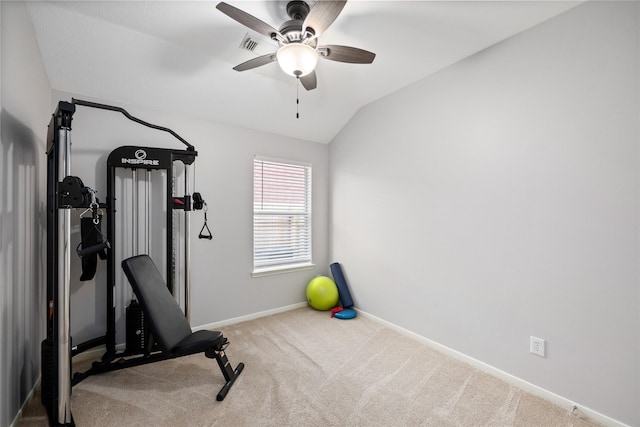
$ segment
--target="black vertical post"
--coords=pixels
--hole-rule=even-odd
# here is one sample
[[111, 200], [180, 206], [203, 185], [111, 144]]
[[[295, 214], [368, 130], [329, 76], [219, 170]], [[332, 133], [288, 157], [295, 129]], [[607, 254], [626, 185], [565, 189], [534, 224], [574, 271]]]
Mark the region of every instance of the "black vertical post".
[[116, 277], [116, 267], [113, 254], [116, 246], [115, 223], [116, 206], [115, 187], [115, 177], [116, 173], [115, 168], [112, 164], [107, 164], [107, 239], [110, 243], [109, 256], [107, 257], [106, 310], [107, 321], [106, 330], [106, 348], [105, 359], [112, 359], [115, 355], [116, 347], [115, 302], [114, 297]]
[[167, 182], [166, 195], [167, 203], [166, 220], [167, 228], [166, 251], [166, 261], [167, 271], [166, 270], [167, 279], [166, 277], [167, 286], [172, 295], [174, 295], [175, 257], [173, 256], [175, 235], [173, 233], [173, 209], [174, 205], [173, 198], [174, 198], [173, 193], [174, 179], [173, 156], [171, 156], [169, 163], [167, 166]]
[[[60, 102], [50, 121], [47, 138], [47, 289], [46, 311], [47, 327], [47, 337], [42, 343], [42, 402], [47, 410], [50, 425], [74, 426], [70, 408], [71, 380], [70, 370], [71, 353], [68, 318], [69, 301], [60, 299], [68, 297], [66, 279], [69, 273], [63, 260], [68, 259], [68, 253], [60, 253], [60, 241], [67, 243], [65, 236], [60, 236], [60, 209], [69, 209], [69, 206], [62, 206], [60, 202], [61, 196], [59, 186], [66, 172], [60, 167], [63, 163], [69, 169], [70, 155], [68, 149], [70, 145], [69, 137], [75, 105], [65, 102]], [[69, 224], [65, 223], [64, 228], [68, 231]], [[63, 270], [59, 267], [63, 261]], [[61, 276], [65, 278], [61, 284]]]

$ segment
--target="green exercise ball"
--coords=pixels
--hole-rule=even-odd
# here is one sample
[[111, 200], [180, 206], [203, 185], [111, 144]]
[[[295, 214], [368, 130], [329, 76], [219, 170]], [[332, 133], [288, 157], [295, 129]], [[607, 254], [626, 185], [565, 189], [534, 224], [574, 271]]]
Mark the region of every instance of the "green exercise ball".
[[317, 276], [309, 282], [306, 291], [307, 300], [310, 306], [317, 310], [325, 311], [334, 308], [337, 304], [339, 299], [339, 295], [337, 287], [333, 280], [325, 276]]

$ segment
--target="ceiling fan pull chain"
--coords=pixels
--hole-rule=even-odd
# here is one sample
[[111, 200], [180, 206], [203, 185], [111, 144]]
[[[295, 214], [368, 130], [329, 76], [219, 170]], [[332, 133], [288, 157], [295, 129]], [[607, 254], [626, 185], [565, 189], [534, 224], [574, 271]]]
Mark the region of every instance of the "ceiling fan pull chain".
[[300, 80], [299, 76], [297, 76], [296, 93], [296, 118], [299, 119], [299, 90]]

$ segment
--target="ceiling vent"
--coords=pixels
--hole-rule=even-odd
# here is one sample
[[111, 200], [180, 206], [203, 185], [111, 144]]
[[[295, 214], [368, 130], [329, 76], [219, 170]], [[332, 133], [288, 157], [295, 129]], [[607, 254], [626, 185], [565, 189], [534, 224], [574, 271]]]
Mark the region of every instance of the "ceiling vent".
[[268, 42], [264, 38], [251, 35], [247, 33], [243, 38], [240, 44], [240, 49], [244, 50], [249, 51], [259, 56], [268, 54], [273, 53], [277, 50], [278, 46], [276, 44]]

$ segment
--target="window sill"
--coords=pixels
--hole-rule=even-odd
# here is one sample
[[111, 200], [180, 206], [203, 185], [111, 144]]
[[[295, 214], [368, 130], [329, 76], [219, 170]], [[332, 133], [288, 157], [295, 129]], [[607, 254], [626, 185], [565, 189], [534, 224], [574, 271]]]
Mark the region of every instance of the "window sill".
[[252, 273], [252, 278], [292, 272], [308, 270], [315, 268], [315, 264], [311, 263], [306, 263], [302, 264], [294, 264], [283, 266], [278, 266], [255, 269]]

